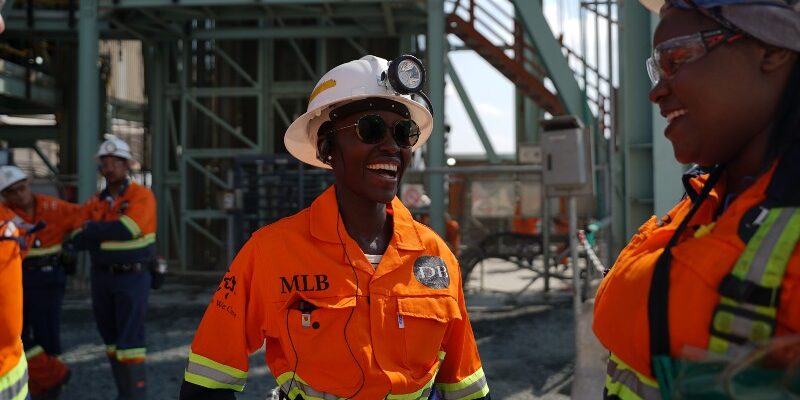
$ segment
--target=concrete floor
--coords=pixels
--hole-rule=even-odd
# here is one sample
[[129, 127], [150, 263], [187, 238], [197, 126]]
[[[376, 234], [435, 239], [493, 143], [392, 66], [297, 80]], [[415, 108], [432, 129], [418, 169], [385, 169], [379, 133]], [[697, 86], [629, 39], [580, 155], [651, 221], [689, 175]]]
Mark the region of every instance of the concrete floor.
[[[467, 299], [471, 320], [494, 400], [569, 399], [575, 373], [575, 325], [568, 283], [553, 282], [550, 296], [543, 296], [541, 278], [520, 296], [514, 296], [529, 280], [533, 273], [501, 261], [490, 261], [485, 264], [483, 290], [479, 290], [479, 271], [475, 273], [468, 286]], [[161, 290], [152, 292], [147, 324], [148, 368], [148, 399], [176, 399], [182, 379], [190, 342], [207, 304], [217, 286], [217, 278], [181, 277], [171, 279]], [[95, 329], [88, 296], [72, 291], [66, 300], [62, 332], [65, 351], [63, 358], [72, 367], [73, 377], [60, 398], [66, 400], [114, 400], [115, 391], [101, 340]], [[237, 398], [249, 400], [263, 400], [274, 384], [261, 351], [251, 356], [251, 369], [246, 390]], [[595, 399], [602, 394], [602, 387], [597, 387]]]

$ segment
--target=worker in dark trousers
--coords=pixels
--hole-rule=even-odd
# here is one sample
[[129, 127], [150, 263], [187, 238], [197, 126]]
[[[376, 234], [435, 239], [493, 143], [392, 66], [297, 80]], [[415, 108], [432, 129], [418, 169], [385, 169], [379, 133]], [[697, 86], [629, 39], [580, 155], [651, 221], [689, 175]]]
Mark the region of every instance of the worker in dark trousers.
[[153, 193], [145, 187], [130, 180], [128, 176], [132, 159], [128, 144], [112, 135], [106, 135], [106, 139], [101, 145], [97, 155], [99, 170], [106, 180], [106, 187], [87, 201], [83, 207], [84, 222], [81, 229], [75, 233], [67, 245], [77, 250], [88, 250], [91, 255], [91, 285], [93, 308], [98, 329], [107, 349], [107, 353], [119, 394], [118, 400], [138, 400], [146, 398], [145, 377], [145, 315], [152, 278], [150, 270], [155, 259], [156, 203]]
[[23, 333], [22, 337], [29, 369], [29, 391], [34, 399], [56, 399], [69, 377], [69, 369], [58, 357], [61, 353], [60, 330], [61, 311], [65, 288], [67, 270], [74, 270], [74, 263], [67, 265], [62, 260], [62, 241], [75, 227], [81, 206], [50, 196], [32, 193], [28, 176], [16, 166], [1, 166], [0, 171], [0, 189], [5, 205], [16, 215], [15, 224], [25, 230], [30, 246], [23, 258]]

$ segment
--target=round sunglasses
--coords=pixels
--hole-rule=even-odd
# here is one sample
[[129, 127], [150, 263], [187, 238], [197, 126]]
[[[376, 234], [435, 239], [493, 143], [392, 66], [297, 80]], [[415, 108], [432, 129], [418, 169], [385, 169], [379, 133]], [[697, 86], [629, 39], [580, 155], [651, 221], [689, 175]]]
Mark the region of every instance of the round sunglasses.
[[[345, 126], [329, 131], [331, 133], [355, 127], [358, 138], [365, 144], [375, 144], [379, 143], [384, 139], [388, 126], [385, 120], [379, 115], [368, 114], [360, 117], [355, 124]], [[413, 120], [407, 119], [399, 119], [392, 126], [392, 136], [397, 144], [402, 147], [413, 147], [418, 141], [420, 134], [419, 127]]]

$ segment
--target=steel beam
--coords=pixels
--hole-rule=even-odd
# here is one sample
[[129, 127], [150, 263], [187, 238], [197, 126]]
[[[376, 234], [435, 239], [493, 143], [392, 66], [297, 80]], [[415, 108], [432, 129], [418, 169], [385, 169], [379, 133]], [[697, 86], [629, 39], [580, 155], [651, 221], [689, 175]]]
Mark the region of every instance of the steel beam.
[[[48, 108], [56, 108], [61, 98], [61, 93], [54, 87], [49, 87], [34, 83], [27, 84], [24, 76], [19, 76], [13, 75], [11, 76], [0, 76], [0, 95], [26, 100]], [[6, 70], [2, 72], [8, 73]]]
[[453, 66], [452, 60], [448, 59], [446, 65], [446, 69], [465, 109], [482, 144], [486, 153], [487, 158], [490, 163], [495, 164], [500, 162], [486, 131], [476, 111], [473, 106], [468, 94], [462, 84], [457, 72]]
[[[672, 146], [663, 133], [667, 126], [667, 120], [660, 115], [659, 107], [651, 105], [653, 143], [654, 183], [654, 211], [656, 215], [664, 215], [681, 199], [684, 189], [680, 178], [683, 172], [683, 166], [675, 160]], [[658, 17], [651, 14], [651, 35], [658, 23]]]
[[77, 148], [78, 168], [78, 199], [81, 203], [86, 200], [96, 191], [97, 179], [97, 172], [96, 162], [93, 156], [98, 146], [100, 101], [99, 96], [98, 45], [97, 0], [81, 0], [80, 6], [78, 65], [78, 144]]
[[[332, 4], [339, 3], [376, 3], [376, 0], [180, 0], [179, 4], [183, 6], [201, 7], [224, 6], [242, 6], [251, 5], [255, 6], [270, 5], [315, 5], [328, 3]], [[177, 4], [175, 0], [100, 0], [102, 6], [110, 8], [132, 8], [155, 7], [173, 7]], [[397, 3], [414, 4], [419, 2], [416, 0], [392, 0]]]
[[373, 34], [380, 34], [386, 32], [366, 32], [363, 28], [352, 25], [338, 25], [334, 28], [317, 26], [293, 27], [285, 27], [279, 28], [275, 27], [259, 28], [218, 28], [205, 30], [196, 30], [191, 32], [191, 38], [197, 40], [207, 40], [211, 39], [222, 40], [263, 39], [319, 38], [324, 37], [359, 37], [368, 33]]
[[[179, 245], [179, 255], [181, 263], [181, 269], [185, 271], [188, 267], [189, 255], [190, 250], [188, 238], [188, 224], [189, 219], [186, 214], [188, 208], [190, 186], [187, 177], [188, 170], [187, 163], [187, 157], [183, 152], [183, 148], [187, 142], [189, 131], [188, 127], [189, 121], [188, 110], [189, 106], [188, 97], [184, 95], [180, 97], [179, 133], [176, 147], [180, 149], [180, 153], [178, 154], [179, 174], [182, 178], [179, 190], [179, 208], [180, 212]], [[178, 78], [178, 84], [183, 92], [189, 87], [189, 80], [191, 76], [191, 55], [190, 51], [191, 45], [189, 40], [184, 40], [181, 43], [181, 48], [176, 57], [179, 61], [181, 67], [177, 70]]]
[[186, 96], [188, 101], [193, 107], [201, 112], [214, 122], [217, 125], [225, 130], [232, 136], [251, 148], [257, 147], [257, 145], [249, 138], [243, 135], [238, 129], [233, 127], [230, 123], [202, 104], [190, 96]]
[[[274, 80], [274, 40], [262, 39], [259, 42], [259, 63], [258, 78], [261, 92], [258, 101], [259, 116], [257, 122], [260, 147], [263, 153], [269, 154], [274, 152], [275, 134], [274, 120], [276, 114], [276, 110], [272, 103], [277, 103], [277, 100], [273, 98]], [[266, 25], [269, 22], [261, 21], [262, 25]]]
[[617, 228], [614, 233], [614, 242], [620, 245], [637, 231], [637, 227], [647, 219], [653, 212], [652, 108], [647, 99], [651, 85], [643, 63], [650, 54], [650, 19], [649, 12], [637, 2], [625, 2], [620, 8], [620, 15], [623, 26], [619, 33], [621, 61], [619, 83], [621, 81], [619, 118], [620, 118], [623, 155], [624, 191], [624, 200], [622, 204], [617, 203], [617, 209], [613, 210], [612, 215], [624, 216], [624, 224], [616, 224]]
[[58, 168], [53, 164], [51, 162], [38, 145], [34, 143], [32, 147], [35, 152], [46, 166], [50, 170], [53, 175], [58, 176], [59, 172]]
[[[428, 0], [427, 5], [428, 16], [427, 49], [429, 86], [431, 105], [434, 111], [433, 116], [433, 131], [427, 143], [428, 161], [428, 167], [437, 168], [444, 166], [444, 92], [446, 55], [445, 50], [445, 33], [444, 0]], [[431, 227], [443, 237], [445, 233], [444, 214], [445, 195], [444, 190], [444, 178], [440, 175], [430, 175], [428, 190], [431, 201], [430, 210]]]
[[578, 116], [585, 122], [589, 116], [584, 114], [583, 98], [580, 88], [568, 63], [561, 51], [561, 47], [552, 32], [544, 16], [542, 6], [539, 1], [521, 0], [513, 0], [517, 14], [525, 27], [525, 31], [541, 55], [541, 59], [549, 77], [556, 87], [558, 96], [564, 105], [568, 113]]
[[[150, 136], [152, 185], [152, 189], [156, 199], [163, 201], [166, 197], [168, 189], [166, 178], [168, 174], [167, 153], [169, 146], [169, 134], [165, 118], [165, 98], [164, 89], [166, 85], [164, 59], [167, 55], [161, 52], [162, 45], [150, 43], [143, 43], [142, 51], [145, 70], [145, 80], [147, 93], [149, 116], [148, 132]], [[168, 207], [165, 202], [157, 206], [157, 249], [160, 256], [168, 257], [169, 243], [168, 238], [169, 228]]]
[[8, 142], [10, 147], [29, 147], [39, 140], [56, 140], [58, 137], [58, 128], [54, 126], [25, 126], [3, 125], [0, 128], [0, 139]]

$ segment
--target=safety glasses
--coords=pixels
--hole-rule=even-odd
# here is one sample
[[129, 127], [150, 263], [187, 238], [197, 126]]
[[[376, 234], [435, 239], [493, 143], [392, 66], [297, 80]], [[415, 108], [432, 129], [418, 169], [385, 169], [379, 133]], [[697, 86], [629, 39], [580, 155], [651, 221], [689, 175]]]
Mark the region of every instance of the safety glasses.
[[698, 60], [720, 45], [737, 41], [746, 37], [744, 33], [720, 29], [704, 31], [690, 35], [673, 38], [662, 43], [655, 47], [653, 54], [646, 62], [648, 74], [653, 85], [657, 85], [662, 79], [669, 79], [673, 77], [682, 65]]
[[[387, 130], [387, 123], [381, 116], [369, 114], [360, 117], [355, 124], [345, 126], [330, 131], [331, 133], [355, 127], [357, 135], [362, 142], [366, 144], [376, 144], [382, 141]], [[415, 145], [419, 139], [420, 133], [418, 125], [412, 120], [408, 119], [400, 119], [393, 124], [392, 129], [392, 136], [397, 144], [402, 147], [411, 147]]]

